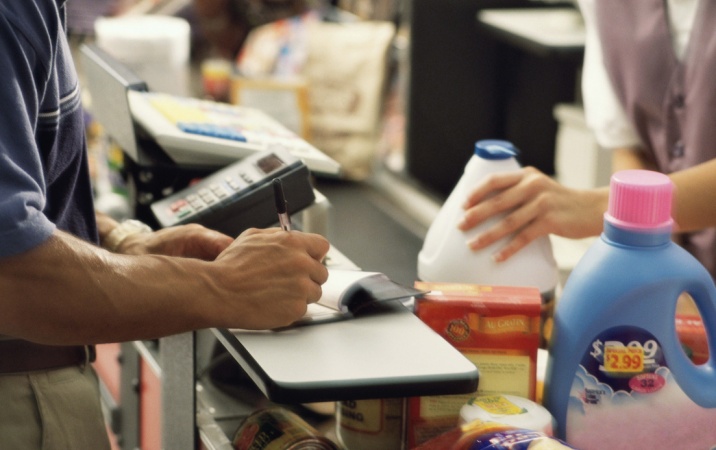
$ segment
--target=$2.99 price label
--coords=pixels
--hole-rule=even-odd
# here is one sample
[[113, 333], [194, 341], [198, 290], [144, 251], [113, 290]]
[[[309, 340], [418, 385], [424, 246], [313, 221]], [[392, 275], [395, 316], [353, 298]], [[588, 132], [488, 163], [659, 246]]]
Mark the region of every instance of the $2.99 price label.
[[607, 345], [604, 349], [604, 367], [607, 372], [632, 373], [639, 373], [644, 371], [644, 348], [639, 347]]

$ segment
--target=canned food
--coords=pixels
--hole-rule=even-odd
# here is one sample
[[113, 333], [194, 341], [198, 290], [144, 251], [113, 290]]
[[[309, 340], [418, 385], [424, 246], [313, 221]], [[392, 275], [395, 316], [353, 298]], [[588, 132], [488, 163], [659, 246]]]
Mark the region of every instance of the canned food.
[[340, 443], [350, 450], [401, 449], [403, 445], [404, 427], [404, 398], [389, 398], [387, 399], [354, 400], [341, 401], [336, 407], [336, 431]]
[[233, 445], [235, 450], [339, 450], [338, 446], [330, 440], [320, 435], [318, 431], [296, 414], [284, 408], [276, 407], [254, 412], [243, 421], [234, 436]]

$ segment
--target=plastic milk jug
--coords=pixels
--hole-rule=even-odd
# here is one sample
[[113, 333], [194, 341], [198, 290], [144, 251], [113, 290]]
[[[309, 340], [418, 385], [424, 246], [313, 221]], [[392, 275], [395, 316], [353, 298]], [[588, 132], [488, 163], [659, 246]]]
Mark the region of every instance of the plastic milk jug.
[[489, 174], [519, 170], [520, 166], [516, 159], [518, 151], [510, 142], [499, 140], [482, 140], [476, 142], [473, 155], [466, 166], [463, 175], [443, 205], [429, 228], [422, 248], [418, 257], [418, 276], [422, 281], [464, 283], [511, 286], [527, 286], [536, 287], [541, 291], [543, 302], [543, 323], [550, 317], [554, 306], [555, 289], [558, 282], [558, 268], [552, 252], [551, 242], [548, 237], [537, 239], [507, 260], [499, 263], [495, 262], [491, 255], [507, 244], [509, 237], [504, 238], [479, 251], [473, 251], [467, 246], [470, 240], [502, 219], [505, 214], [494, 216], [465, 233], [456, 227], [465, 212], [462, 206], [470, 192]]
[[667, 176], [651, 171], [631, 170], [615, 173], [611, 179], [609, 204], [602, 235], [583, 256], [568, 279], [556, 308], [546, 380], [545, 404], [557, 421], [557, 436], [580, 450], [607, 449], [716, 449], [716, 360], [713, 356], [703, 365], [695, 365], [688, 359], [677, 338], [675, 326], [676, 302], [681, 293], [689, 293], [699, 309], [707, 332], [710, 351], [716, 350], [716, 288], [707, 270], [685, 250], [671, 241], [672, 221], [671, 216], [672, 184]]

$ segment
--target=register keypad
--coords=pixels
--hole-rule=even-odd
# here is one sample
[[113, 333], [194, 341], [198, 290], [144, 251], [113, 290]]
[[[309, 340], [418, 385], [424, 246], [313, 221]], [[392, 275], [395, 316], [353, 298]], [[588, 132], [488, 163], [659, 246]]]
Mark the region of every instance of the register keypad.
[[229, 175], [223, 178], [223, 182], [215, 182], [199, 190], [173, 202], [169, 207], [170, 214], [177, 219], [183, 219], [206, 209], [250, 185], [254, 179], [251, 175], [245, 172], [240, 172], [235, 175]]

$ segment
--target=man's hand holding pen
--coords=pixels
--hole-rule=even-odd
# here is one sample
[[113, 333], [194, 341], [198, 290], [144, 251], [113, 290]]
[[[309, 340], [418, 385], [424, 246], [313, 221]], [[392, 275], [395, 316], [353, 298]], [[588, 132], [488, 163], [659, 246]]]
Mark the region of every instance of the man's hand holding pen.
[[216, 297], [227, 328], [268, 329], [288, 326], [304, 315], [308, 304], [318, 301], [322, 294], [321, 285], [328, 279], [328, 270], [321, 262], [328, 252], [330, 246], [328, 240], [317, 234], [298, 232], [285, 233], [291, 230], [291, 224], [283, 191], [280, 180], [275, 180], [273, 185], [280, 228], [250, 229], [243, 232], [211, 263], [216, 269], [208, 281], [211, 285], [207, 292]]
[[320, 235], [301, 232], [286, 232], [279, 228], [245, 230], [212, 264], [217, 269], [209, 281], [212, 287], [207, 291], [219, 299], [226, 328], [267, 329], [288, 326], [306, 313], [308, 303], [318, 302], [322, 294], [321, 285], [328, 279], [328, 270], [321, 262], [329, 250], [329, 242]]

